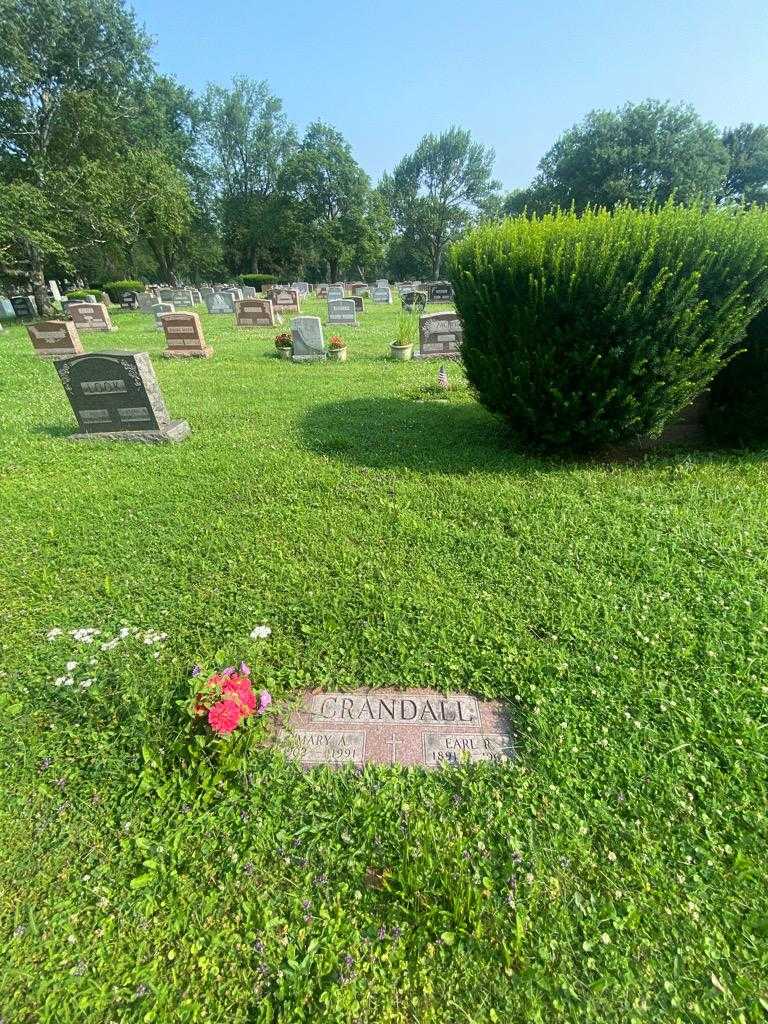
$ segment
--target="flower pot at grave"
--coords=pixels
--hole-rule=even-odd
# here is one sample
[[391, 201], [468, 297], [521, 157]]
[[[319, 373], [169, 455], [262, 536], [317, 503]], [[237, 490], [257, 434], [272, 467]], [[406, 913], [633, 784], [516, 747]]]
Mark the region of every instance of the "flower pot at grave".
[[276, 350], [279, 358], [286, 360], [290, 360], [292, 356], [292, 346], [286, 346], [282, 347], [278, 347]]
[[328, 359], [332, 361], [347, 361], [347, 347], [345, 346], [342, 348], [329, 348], [327, 351]]
[[413, 346], [412, 344], [404, 345], [399, 345], [395, 343], [390, 343], [390, 354], [393, 359], [402, 361], [406, 361], [412, 359]]

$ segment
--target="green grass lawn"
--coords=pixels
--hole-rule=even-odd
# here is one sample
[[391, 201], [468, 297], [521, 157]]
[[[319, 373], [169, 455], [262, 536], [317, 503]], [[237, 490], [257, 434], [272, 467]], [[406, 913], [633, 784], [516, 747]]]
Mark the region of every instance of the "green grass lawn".
[[[448, 402], [433, 397], [438, 363], [394, 363], [385, 358], [398, 308], [368, 306], [359, 329], [337, 329], [350, 343], [349, 363], [294, 365], [274, 358], [274, 330], [236, 331], [229, 317], [200, 316], [215, 357], [206, 361], [163, 361], [163, 338], [147, 315], [115, 312], [116, 335], [83, 334], [84, 347], [149, 350], [172, 417], [188, 419], [193, 435], [181, 445], [69, 444], [76, 424], [52, 364], [37, 359], [21, 325], [0, 334], [0, 709], [3, 714], [0, 887], [0, 1018], [7, 1024], [122, 1022], [509, 1024], [764, 1021], [768, 1007], [768, 908], [766, 904], [766, 695], [768, 691], [768, 472], [764, 456], [668, 451], [620, 465], [536, 460], [513, 452], [501, 424], [476, 404], [453, 363]], [[281, 704], [310, 685], [341, 689], [367, 684], [437, 687], [507, 700], [520, 746], [516, 763], [436, 771], [390, 768], [304, 772], [246, 738], [228, 765], [188, 779], [176, 754], [195, 662], [211, 668], [242, 659]], [[102, 631], [90, 645], [68, 634], [86, 626]], [[121, 628], [141, 630], [102, 651]], [[258, 624], [271, 626], [270, 639], [249, 639]], [[145, 644], [146, 630], [168, 635]]]

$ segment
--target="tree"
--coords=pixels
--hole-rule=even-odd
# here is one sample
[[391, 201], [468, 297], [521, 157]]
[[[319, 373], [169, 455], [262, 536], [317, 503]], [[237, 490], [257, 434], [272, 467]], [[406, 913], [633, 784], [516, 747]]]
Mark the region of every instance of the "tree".
[[202, 106], [211, 181], [216, 191], [226, 250], [230, 251], [233, 270], [258, 272], [261, 263], [270, 261], [274, 251], [275, 227], [282, 210], [279, 184], [284, 165], [296, 146], [295, 130], [282, 112], [282, 102], [271, 93], [266, 82], [255, 82], [247, 78], [235, 78], [231, 90], [215, 85], [208, 87]]
[[722, 135], [722, 142], [729, 155], [729, 169], [720, 196], [721, 200], [736, 202], [759, 203], [763, 204], [768, 202], [768, 125], [754, 125], [746, 123], [732, 129], [726, 129]]
[[453, 127], [438, 136], [428, 134], [422, 139], [414, 153], [402, 159], [391, 175], [384, 175], [380, 188], [387, 197], [398, 232], [416, 247], [428, 253], [433, 279], [439, 278], [443, 256], [447, 246], [466, 230], [475, 216], [489, 204], [500, 185], [491, 178], [495, 152], [473, 141], [468, 131]]
[[297, 204], [297, 214], [306, 229], [306, 237], [322, 261], [327, 261], [331, 283], [338, 279], [339, 265], [350, 261], [366, 233], [375, 230], [371, 216], [373, 200], [368, 177], [352, 156], [351, 147], [339, 132], [322, 122], [315, 122], [308, 127], [300, 146], [286, 168], [284, 183], [286, 191]]
[[713, 125], [702, 121], [692, 107], [649, 100], [636, 105], [628, 104], [615, 111], [592, 111], [583, 122], [564, 133], [539, 163], [539, 171], [530, 188], [512, 194], [507, 201], [507, 212], [521, 212], [522, 208], [543, 212], [555, 206], [583, 210], [587, 205], [613, 207], [620, 203], [641, 207], [664, 202], [672, 196], [683, 204], [694, 200], [713, 201], [720, 191], [728, 170], [728, 153]]
[[[115, 149], [129, 124], [134, 109], [128, 100], [140, 82], [150, 77], [149, 40], [120, 0], [0, 0], [0, 150], [0, 178], [28, 183], [39, 191], [41, 204], [47, 204], [52, 216], [52, 235], [56, 235], [56, 205], [49, 187], [52, 174], [84, 157], [101, 158]], [[44, 278], [45, 249], [34, 245], [26, 251], [27, 273], [41, 316], [51, 313]]]

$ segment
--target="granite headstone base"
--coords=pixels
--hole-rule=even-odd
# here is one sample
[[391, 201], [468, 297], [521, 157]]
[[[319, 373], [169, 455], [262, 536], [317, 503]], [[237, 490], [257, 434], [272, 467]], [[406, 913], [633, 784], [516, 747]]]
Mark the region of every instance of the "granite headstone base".
[[70, 441], [109, 441], [130, 442], [146, 444], [179, 443], [190, 435], [191, 429], [187, 421], [173, 421], [155, 430], [129, 431], [113, 431], [93, 433], [76, 433], [65, 438]]
[[210, 346], [203, 346], [205, 347], [194, 349], [185, 349], [181, 348], [165, 349], [162, 353], [163, 358], [210, 358], [213, 354], [213, 348]]

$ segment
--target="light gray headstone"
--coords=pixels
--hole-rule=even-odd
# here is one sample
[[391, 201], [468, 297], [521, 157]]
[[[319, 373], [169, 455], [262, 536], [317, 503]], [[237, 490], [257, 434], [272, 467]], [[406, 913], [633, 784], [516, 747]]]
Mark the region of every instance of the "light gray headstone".
[[234, 313], [235, 309], [235, 300], [230, 292], [217, 291], [208, 296], [205, 296], [205, 302], [209, 314], [227, 314]]
[[4, 296], [0, 296], [0, 319], [12, 319], [16, 316], [11, 300]]
[[323, 333], [320, 318], [309, 316], [301, 316], [291, 319], [291, 330], [293, 349], [292, 360], [297, 361], [325, 360], [326, 356]]
[[175, 307], [173, 303], [167, 302], [162, 302], [152, 305], [151, 310], [155, 317], [155, 329], [159, 330], [163, 330], [163, 327], [161, 318], [164, 314], [171, 313], [175, 313]]
[[328, 324], [340, 324], [357, 325], [356, 305], [353, 298], [348, 299], [336, 299], [328, 301]]
[[390, 288], [377, 286], [377, 287], [373, 289], [372, 296], [372, 301], [376, 303], [392, 304], [392, 294]]
[[330, 286], [328, 289], [327, 298], [329, 302], [345, 298], [344, 290], [343, 287], [337, 286]]
[[247, 285], [243, 285], [242, 290], [242, 298], [255, 298], [257, 295], [257, 289], [253, 286]]

